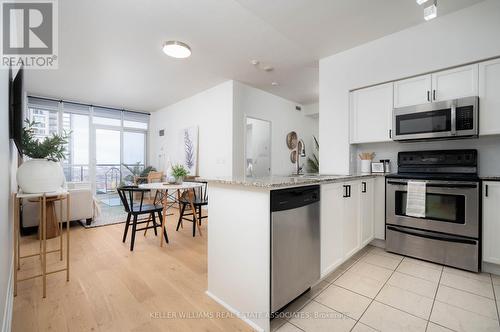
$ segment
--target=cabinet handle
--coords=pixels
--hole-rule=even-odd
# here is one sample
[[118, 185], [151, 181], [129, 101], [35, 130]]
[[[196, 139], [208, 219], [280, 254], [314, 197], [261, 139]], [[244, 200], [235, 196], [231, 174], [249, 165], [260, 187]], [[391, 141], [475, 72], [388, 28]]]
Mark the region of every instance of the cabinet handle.
[[434, 88], [433, 93], [433, 100], [436, 101], [436, 91]]
[[392, 129], [389, 129], [389, 138], [392, 139]]
[[348, 192], [348, 196], [346, 197], [351, 197], [351, 185], [347, 185]]
[[347, 189], [347, 185], [343, 185], [343, 198], [347, 198], [348, 197], [347, 194], [348, 193]]
[[362, 193], [366, 193], [367, 191], [367, 184], [366, 182], [362, 182]]
[[489, 192], [488, 194], [488, 192], [489, 186], [487, 185], [485, 185], [485, 197], [488, 197]]
[[430, 98], [430, 92], [428, 89], [427, 94], [427, 101], [431, 102], [429, 101], [431, 101]]

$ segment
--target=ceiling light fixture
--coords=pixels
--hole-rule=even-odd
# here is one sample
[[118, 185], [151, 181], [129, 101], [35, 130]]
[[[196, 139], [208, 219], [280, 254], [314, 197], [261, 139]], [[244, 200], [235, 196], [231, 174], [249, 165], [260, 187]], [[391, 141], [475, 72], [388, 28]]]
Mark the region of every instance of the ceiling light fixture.
[[191, 55], [191, 51], [190, 47], [186, 44], [182, 42], [178, 41], [168, 41], [166, 42], [165, 42], [162, 49], [165, 54], [171, 57], [180, 59], [189, 57]]
[[271, 85], [273, 86], [277, 86], [280, 84], [277, 82], [272, 82]]
[[424, 19], [428, 21], [437, 17], [437, 0], [434, 0], [433, 4], [430, 6], [425, 8], [424, 11]]
[[421, 5], [428, 1], [429, 0], [416, 0], [417, 4], [420, 5]]

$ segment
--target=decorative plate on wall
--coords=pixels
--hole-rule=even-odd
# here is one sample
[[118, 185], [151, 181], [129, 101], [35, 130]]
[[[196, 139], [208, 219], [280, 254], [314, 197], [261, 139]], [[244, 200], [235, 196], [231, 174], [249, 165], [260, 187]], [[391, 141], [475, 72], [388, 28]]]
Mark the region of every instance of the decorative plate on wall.
[[288, 133], [286, 137], [286, 143], [288, 148], [292, 150], [296, 148], [297, 147], [298, 137], [296, 132], [294, 131], [292, 131]]

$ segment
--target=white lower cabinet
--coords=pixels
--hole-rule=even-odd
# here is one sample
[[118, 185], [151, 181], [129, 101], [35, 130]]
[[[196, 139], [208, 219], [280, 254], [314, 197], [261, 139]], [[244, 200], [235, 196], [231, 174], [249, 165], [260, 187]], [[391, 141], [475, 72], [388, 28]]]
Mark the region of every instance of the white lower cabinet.
[[374, 211], [375, 179], [370, 178], [360, 180], [321, 185], [321, 268], [322, 276], [326, 275], [364, 246], [370, 242], [374, 237]]
[[385, 240], [385, 216], [386, 198], [385, 185], [386, 181], [384, 176], [379, 176], [374, 179], [374, 233], [374, 239]]
[[344, 183], [343, 208], [343, 255], [344, 259], [353, 255], [360, 247], [360, 239], [361, 241], [360, 232], [360, 198], [359, 194], [360, 184], [359, 180], [354, 182], [348, 182]]
[[365, 246], [373, 240], [374, 236], [374, 201], [375, 179], [368, 179], [366, 180], [362, 180], [359, 185], [360, 205], [359, 212], [360, 210], [361, 242], [361, 246]]
[[500, 215], [498, 212], [498, 208], [500, 205], [500, 182], [496, 181], [485, 181], [483, 184], [483, 241], [483, 261], [489, 263], [500, 264]]
[[320, 222], [321, 256], [321, 274], [323, 276], [330, 272], [343, 261], [343, 244], [342, 240], [343, 236], [344, 190], [343, 183], [334, 183], [321, 185], [321, 207]]

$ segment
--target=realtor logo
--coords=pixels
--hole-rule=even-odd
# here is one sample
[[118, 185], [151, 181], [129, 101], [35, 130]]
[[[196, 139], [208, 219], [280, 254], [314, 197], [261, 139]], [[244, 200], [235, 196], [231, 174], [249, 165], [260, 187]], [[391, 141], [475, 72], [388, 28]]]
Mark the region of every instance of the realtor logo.
[[1, 67], [18, 67], [22, 65], [27, 69], [56, 69], [58, 64], [57, 57], [57, 4], [56, 0], [32, 1], [23, 1], [1, 0], [2, 31], [1, 36], [2, 54]]

